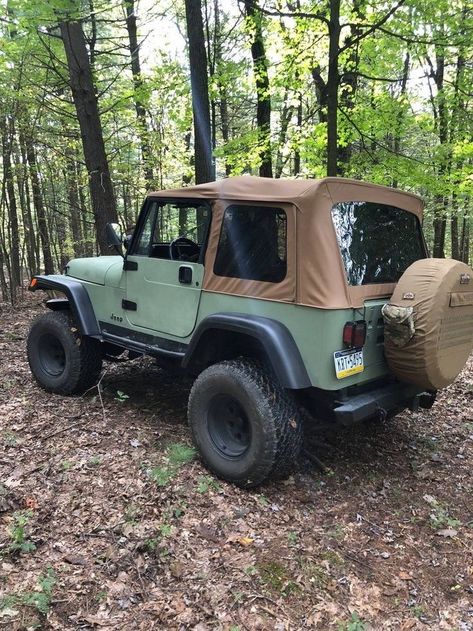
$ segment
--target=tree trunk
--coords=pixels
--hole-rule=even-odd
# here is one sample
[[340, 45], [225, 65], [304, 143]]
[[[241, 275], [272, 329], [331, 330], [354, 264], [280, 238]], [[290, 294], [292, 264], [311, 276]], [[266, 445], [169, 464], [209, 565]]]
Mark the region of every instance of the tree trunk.
[[452, 207], [451, 226], [451, 254], [452, 258], [457, 260], [461, 260], [460, 255], [460, 245], [459, 240], [458, 221], [457, 209], [456, 205]]
[[341, 27], [340, 26], [340, 0], [330, 0], [329, 37], [329, 57], [327, 83], [326, 87], [327, 95], [327, 176], [336, 176], [338, 173], [338, 105], [339, 71], [339, 44]]
[[85, 161], [89, 177], [90, 194], [95, 221], [98, 243], [101, 254], [111, 254], [106, 241], [105, 227], [108, 222], [117, 222], [117, 214], [115, 198], [105, 149], [96, 93], [94, 84], [82, 26], [78, 21], [60, 22], [60, 28], [68, 64], [70, 83], [75, 107], [80, 127]]
[[31, 209], [31, 202], [28, 177], [29, 178], [28, 168], [25, 148], [22, 133], [20, 128], [20, 137], [19, 148], [22, 167], [21, 172], [21, 177], [17, 176], [20, 204], [21, 205], [24, 230], [24, 235], [26, 247], [28, 272], [30, 277], [40, 272], [39, 252], [37, 249], [37, 243], [34, 224]]
[[4, 184], [6, 192], [6, 198], [8, 201], [8, 213], [10, 229], [10, 291], [12, 302], [14, 302], [16, 297], [17, 288], [21, 283], [20, 246], [18, 213], [17, 204], [15, 193], [14, 178], [11, 162], [14, 132], [14, 122], [12, 118], [5, 116], [1, 122], [3, 153], [3, 168]]
[[81, 209], [78, 191], [77, 174], [74, 153], [68, 146], [65, 150], [66, 157], [65, 170], [64, 176], [67, 193], [67, 197], [69, 208], [69, 222], [72, 235], [74, 256], [77, 257], [83, 256], [84, 252], [81, 220], [80, 213]]
[[268, 71], [268, 64], [265, 51], [262, 28], [262, 14], [259, 8], [256, 0], [244, 0], [246, 15], [251, 27], [252, 35], [251, 52], [252, 56], [256, 88], [257, 104], [256, 120], [258, 135], [258, 149], [260, 161], [259, 173], [261, 177], [272, 177], [271, 134], [271, 104], [270, 87]]
[[470, 244], [469, 235], [469, 230], [470, 214], [469, 210], [465, 210], [463, 217], [460, 244], [460, 260], [468, 264], [469, 262], [469, 242]]
[[[402, 100], [401, 101], [396, 118], [396, 126], [393, 145], [393, 151], [398, 155], [401, 151], [401, 147], [402, 125], [405, 117], [403, 108], [404, 104]], [[404, 59], [402, 79], [401, 78], [400, 95], [401, 99], [405, 96], [407, 89], [407, 82], [409, 77], [410, 61], [410, 52], [407, 51]], [[396, 176], [392, 182], [392, 188], [398, 188], [398, 181]]]
[[289, 103], [289, 92], [287, 88], [286, 89], [284, 97], [282, 110], [280, 116], [280, 121], [278, 139], [278, 147], [276, 156], [276, 160], [274, 177], [278, 179], [282, 176], [283, 169], [285, 163], [283, 155], [284, 147], [286, 143], [289, 124], [292, 116], [293, 110], [292, 106]]
[[[445, 68], [445, 61], [443, 49], [437, 49], [436, 70], [434, 74], [434, 79], [437, 86], [437, 127], [440, 144], [443, 150], [446, 147], [448, 140], [448, 127], [444, 88]], [[434, 239], [433, 256], [439, 258], [445, 258], [445, 234], [447, 223], [447, 201], [444, 195], [437, 195], [435, 199], [434, 214]], [[444, 177], [447, 170], [449, 160], [449, 156], [441, 155], [438, 173], [440, 179]]]
[[215, 167], [213, 162], [211, 136], [210, 111], [208, 85], [207, 52], [206, 54], [202, 14], [201, 0], [185, 0], [187, 30], [189, 45], [189, 60], [190, 68], [193, 112], [194, 134], [195, 176], [196, 184], [208, 182], [215, 180]]
[[300, 91], [298, 95], [297, 118], [297, 128], [298, 134], [296, 146], [294, 152], [294, 162], [293, 175], [297, 176], [301, 170], [301, 165], [300, 142], [300, 133], [302, 129], [303, 105], [302, 94]]
[[45, 274], [50, 274], [54, 273], [54, 266], [51, 251], [50, 237], [47, 222], [36, 162], [36, 156], [33, 141], [27, 134], [24, 138], [24, 145], [29, 166], [34, 208], [35, 208], [43, 256]]
[[153, 187], [153, 178], [152, 158], [150, 146], [150, 138], [145, 106], [146, 100], [143, 95], [143, 80], [141, 74], [141, 65], [140, 61], [135, 10], [135, 0], [124, 0], [126, 15], [126, 27], [128, 35], [128, 39], [134, 90], [133, 97], [138, 126], [138, 132], [140, 140], [141, 152], [144, 169], [145, 180], [149, 189]]

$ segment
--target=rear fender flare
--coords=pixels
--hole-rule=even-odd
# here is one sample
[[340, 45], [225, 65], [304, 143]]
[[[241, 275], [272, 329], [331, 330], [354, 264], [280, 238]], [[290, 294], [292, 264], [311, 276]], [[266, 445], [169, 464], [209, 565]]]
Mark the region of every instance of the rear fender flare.
[[198, 344], [205, 343], [203, 336], [212, 331], [227, 331], [245, 335], [257, 340], [264, 351], [279, 382], [284, 388], [293, 389], [299, 389], [308, 388], [312, 385], [298, 347], [291, 333], [285, 325], [273, 319], [259, 316], [236, 313], [216, 313], [205, 318], [198, 326], [194, 333], [182, 362], [183, 367], [187, 368], [198, 363], [201, 350]]
[[54, 290], [64, 293], [67, 299], [67, 305], [64, 299], [48, 301], [47, 306], [53, 310], [70, 308], [76, 324], [80, 333], [87, 336], [100, 338], [101, 334], [87, 290], [80, 282], [64, 276], [45, 275], [47, 276], [33, 276], [36, 282], [33, 286], [30, 284], [29, 291], [44, 290]]

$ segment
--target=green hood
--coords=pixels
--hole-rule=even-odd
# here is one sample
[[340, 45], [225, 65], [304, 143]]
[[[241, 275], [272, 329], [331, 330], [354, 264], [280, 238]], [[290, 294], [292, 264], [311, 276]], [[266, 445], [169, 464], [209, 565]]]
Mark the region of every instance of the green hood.
[[78, 279], [105, 286], [107, 273], [114, 267], [121, 270], [123, 265], [123, 258], [120, 256], [103, 256], [99, 257], [81, 258], [71, 260], [67, 265], [67, 275]]

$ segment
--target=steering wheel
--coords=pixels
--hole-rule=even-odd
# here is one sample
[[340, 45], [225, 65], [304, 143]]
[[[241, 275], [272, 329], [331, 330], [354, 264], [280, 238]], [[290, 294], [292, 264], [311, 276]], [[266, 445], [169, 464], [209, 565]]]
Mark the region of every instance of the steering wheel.
[[[198, 256], [200, 252], [200, 248], [198, 244], [188, 238], [183, 236], [179, 236], [172, 241], [169, 245], [169, 254], [171, 260], [192, 260], [193, 257]], [[181, 254], [180, 249], [181, 244], [187, 246], [185, 254], [187, 258], [183, 259], [181, 258], [184, 253]]]

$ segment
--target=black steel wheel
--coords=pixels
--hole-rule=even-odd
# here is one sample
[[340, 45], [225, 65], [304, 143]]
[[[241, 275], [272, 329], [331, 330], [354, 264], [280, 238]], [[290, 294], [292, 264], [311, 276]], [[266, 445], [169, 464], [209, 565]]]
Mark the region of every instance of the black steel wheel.
[[300, 451], [302, 436], [302, 427], [298, 407], [290, 392], [284, 390], [261, 364], [251, 359], [239, 359], [224, 362], [211, 366], [201, 373], [195, 382], [189, 398], [188, 417], [194, 441], [205, 464], [220, 477], [243, 487], [255, 487], [270, 478], [278, 479], [287, 476], [293, 469]]
[[80, 335], [69, 311], [51, 311], [38, 316], [31, 325], [27, 341], [27, 351], [28, 361], [33, 375], [40, 386], [47, 391], [59, 394], [74, 394], [83, 392], [97, 383], [100, 374], [102, 363], [102, 352], [100, 342]]

